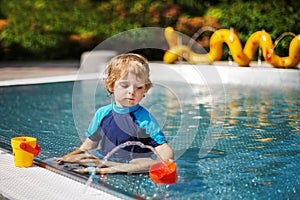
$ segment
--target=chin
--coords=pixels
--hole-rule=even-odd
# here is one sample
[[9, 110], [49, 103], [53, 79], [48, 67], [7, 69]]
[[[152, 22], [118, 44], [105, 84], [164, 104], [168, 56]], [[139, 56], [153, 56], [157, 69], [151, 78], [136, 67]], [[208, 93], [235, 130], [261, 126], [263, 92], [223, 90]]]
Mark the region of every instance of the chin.
[[128, 104], [127, 105], [131, 107], [132, 106], [138, 105], [136, 104], [138, 103], [134, 101], [130, 101], [126, 103]]
[[129, 101], [122, 103], [121, 106], [124, 107], [131, 107], [136, 105], [138, 103], [134, 102], [127, 102]]
[[131, 107], [136, 105], [136, 103], [128, 103], [128, 106], [126, 107]]

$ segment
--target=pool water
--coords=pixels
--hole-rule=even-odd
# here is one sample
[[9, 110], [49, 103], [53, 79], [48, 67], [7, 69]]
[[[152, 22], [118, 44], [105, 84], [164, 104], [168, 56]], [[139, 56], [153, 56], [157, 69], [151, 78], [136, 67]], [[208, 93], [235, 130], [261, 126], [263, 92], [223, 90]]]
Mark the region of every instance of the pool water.
[[[152, 182], [147, 174], [136, 174], [126, 175], [122, 174], [106, 175], [99, 178], [98, 182], [111, 186], [122, 192], [147, 199], [299, 199], [300, 193], [300, 88], [262, 88], [231, 85], [224, 85], [225, 96], [219, 96], [223, 101], [216, 101], [212, 106], [210, 92], [204, 86], [193, 86], [197, 97], [187, 94], [185, 88], [178, 84], [172, 92], [161, 86], [154, 87], [142, 104], [149, 109], [158, 117], [165, 134], [175, 150], [178, 176], [178, 182], [173, 185], [158, 185]], [[82, 83], [82, 94], [77, 94], [77, 103], [81, 104], [83, 109], [74, 111], [75, 107], [72, 101], [73, 82], [36, 85], [4, 87], [0, 88], [0, 115], [1, 119], [0, 128], [0, 147], [11, 150], [10, 141], [12, 137], [25, 135], [36, 137], [41, 148], [41, 152], [37, 159], [42, 160], [63, 155], [79, 146], [83, 139], [83, 130], [87, 125], [96, 108], [111, 102], [105, 91], [101, 86], [97, 87], [95, 98], [95, 105], [90, 106], [84, 103], [87, 96], [87, 86], [96, 84], [91, 81]], [[218, 108], [222, 109], [225, 104], [223, 112], [218, 112], [222, 131], [211, 132], [211, 136], [215, 142], [212, 149], [207, 149], [208, 154], [199, 154], [201, 148], [205, 142], [207, 133], [212, 122], [212, 113]], [[178, 101], [178, 95], [185, 95], [185, 100]], [[83, 116], [82, 123], [78, 123], [78, 117]], [[182, 124], [183, 116], [185, 120]], [[72, 115], [76, 112], [77, 116]]]

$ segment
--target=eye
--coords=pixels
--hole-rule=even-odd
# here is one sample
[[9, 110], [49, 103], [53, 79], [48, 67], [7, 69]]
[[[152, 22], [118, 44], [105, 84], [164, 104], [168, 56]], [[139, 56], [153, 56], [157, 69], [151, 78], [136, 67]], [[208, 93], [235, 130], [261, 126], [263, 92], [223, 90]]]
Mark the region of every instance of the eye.
[[129, 84], [127, 83], [122, 82], [118, 84], [123, 88], [128, 88], [129, 86]]
[[140, 90], [144, 89], [144, 85], [140, 86], [135, 87], [137, 88], [135, 89]]

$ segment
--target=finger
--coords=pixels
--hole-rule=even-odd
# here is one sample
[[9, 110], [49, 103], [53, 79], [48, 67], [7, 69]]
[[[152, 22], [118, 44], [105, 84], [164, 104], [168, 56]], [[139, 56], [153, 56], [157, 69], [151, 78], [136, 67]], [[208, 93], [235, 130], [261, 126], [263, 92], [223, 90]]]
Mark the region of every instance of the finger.
[[79, 173], [89, 173], [94, 171], [96, 169], [93, 167], [86, 167], [88, 168], [76, 169], [72, 170]]
[[78, 162], [83, 159], [90, 158], [94, 158], [96, 157], [89, 154], [74, 154], [76, 155], [72, 155], [65, 157], [64, 157], [61, 159], [65, 162], [74, 163]]
[[89, 166], [93, 165], [94, 166], [98, 166], [100, 162], [99, 160], [87, 158], [88, 159], [84, 158], [86, 159], [82, 159], [78, 161], [77, 162], [77, 163], [85, 166]]

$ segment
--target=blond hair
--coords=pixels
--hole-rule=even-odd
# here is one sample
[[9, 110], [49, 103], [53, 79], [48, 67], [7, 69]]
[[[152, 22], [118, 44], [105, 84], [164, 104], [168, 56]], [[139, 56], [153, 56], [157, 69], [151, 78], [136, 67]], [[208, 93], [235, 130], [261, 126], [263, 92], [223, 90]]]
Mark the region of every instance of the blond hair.
[[107, 90], [110, 94], [112, 94], [114, 90], [115, 82], [124, 77], [128, 75], [128, 73], [132, 73], [136, 75], [137, 77], [141, 78], [145, 78], [145, 87], [146, 93], [152, 86], [152, 82], [151, 82], [149, 77], [150, 75], [150, 71], [149, 67], [148, 60], [142, 56], [138, 54], [130, 53], [126, 53], [128, 54], [121, 54], [111, 59], [106, 68], [105, 72], [104, 72], [106, 77], [104, 80], [104, 84]]

